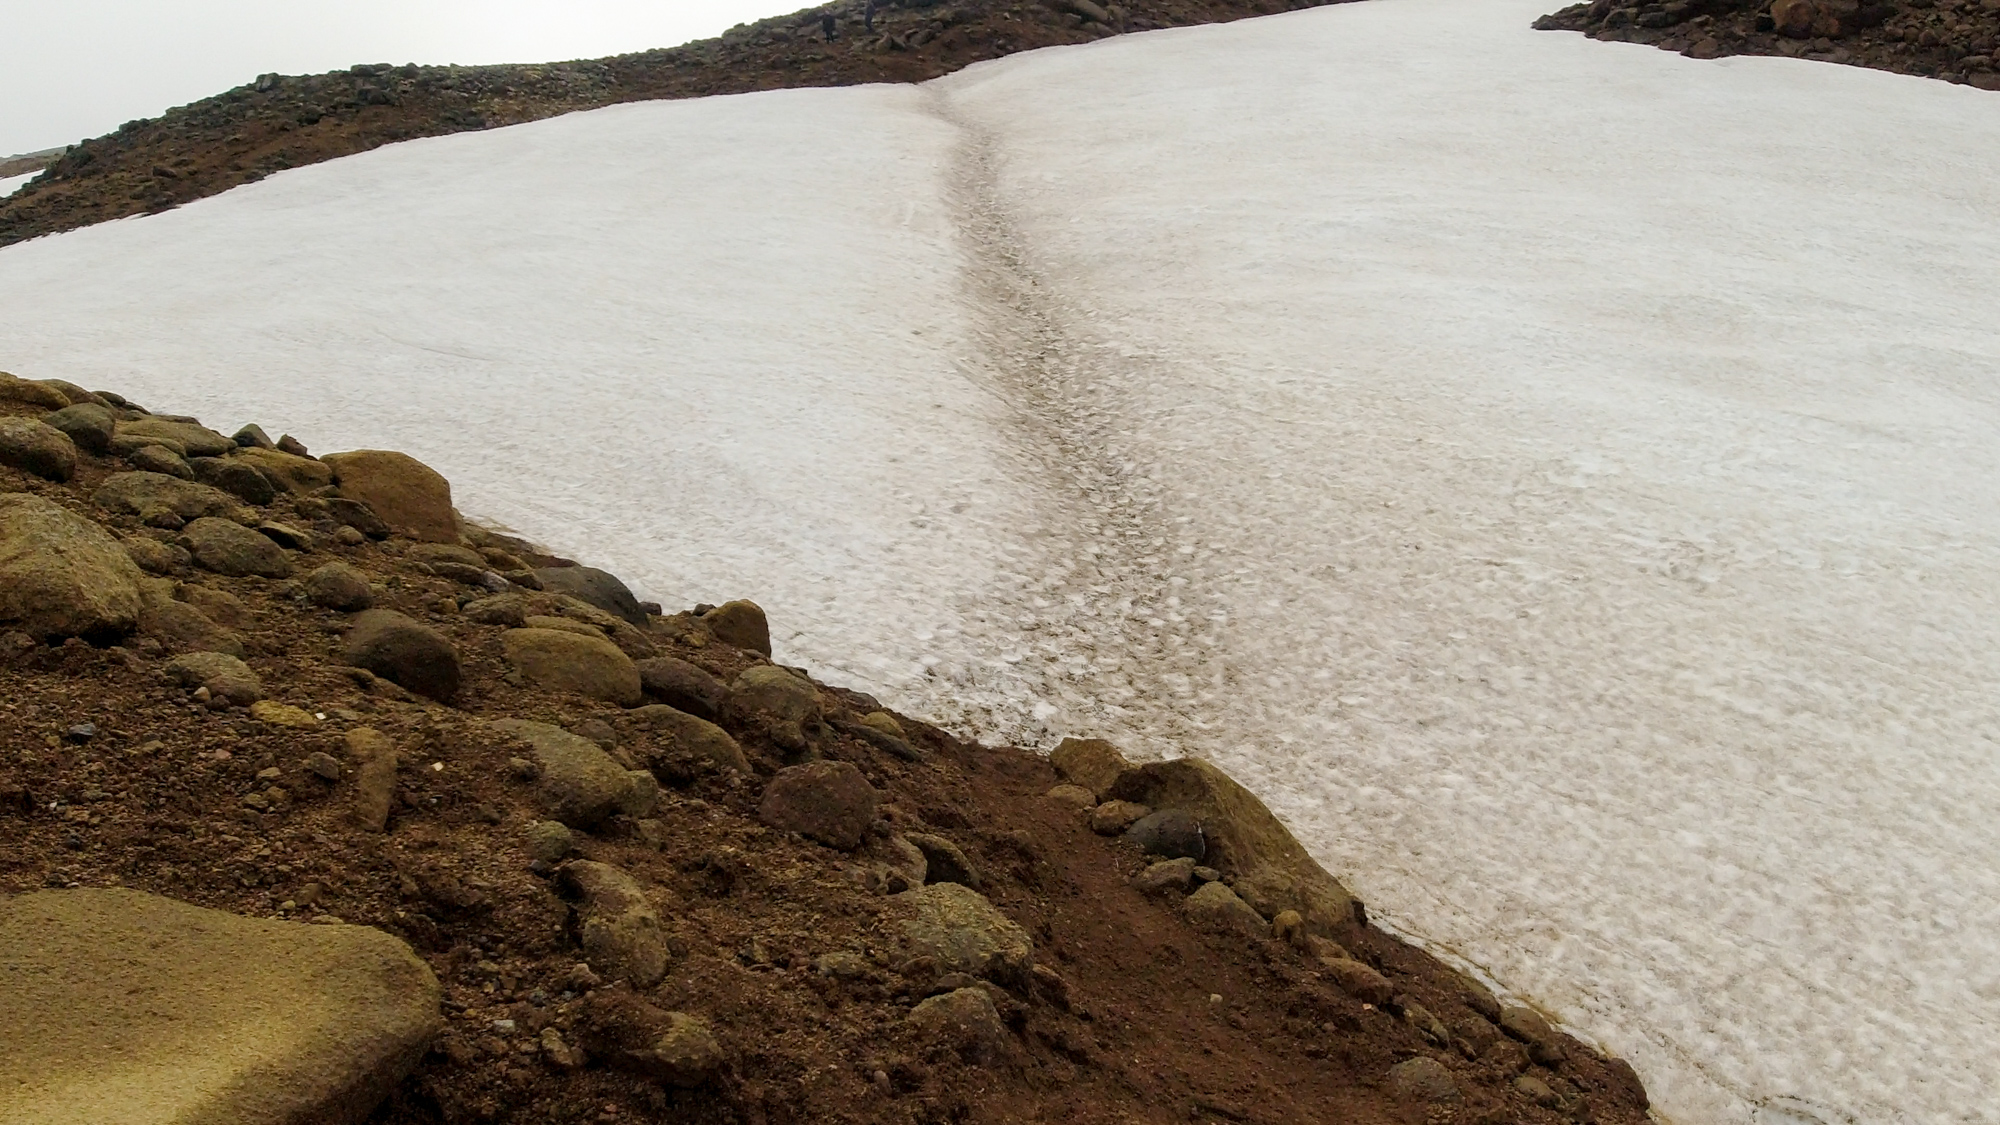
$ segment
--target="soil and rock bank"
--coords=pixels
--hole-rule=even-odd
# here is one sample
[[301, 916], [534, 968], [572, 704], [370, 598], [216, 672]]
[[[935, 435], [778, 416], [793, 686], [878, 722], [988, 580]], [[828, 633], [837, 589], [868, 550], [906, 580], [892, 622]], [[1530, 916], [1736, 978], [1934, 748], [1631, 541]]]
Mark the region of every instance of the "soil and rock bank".
[[[1381, 930], [1254, 796], [1200, 760], [1130, 764], [1108, 743], [1071, 739], [1052, 756], [974, 744], [771, 659], [769, 622], [750, 601], [674, 612], [638, 601], [618, 578], [461, 519], [444, 479], [406, 455], [373, 450], [323, 456], [250, 425], [232, 436], [62, 381], [0, 380], [0, 955], [33, 1012], [0, 1028], [0, 1046], [34, 1080], [0, 1095], [8, 1120], [86, 1120], [124, 1099], [173, 1099], [188, 1121], [243, 1121], [246, 1090], [276, 1120], [380, 1122], [1182, 1122], [1641, 1122], [1647, 1098], [1632, 1072]], [[86, 1040], [124, 1065], [118, 1090], [77, 1071], [67, 1044]]]
[[2000, 91], [2000, 0], [1679, 0], [1628, 3], [1624, 0], [1591, 0], [1543, 17], [1535, 25], [1538, 29], [1579, 31], [1599, 40], [1648, 44], [1701, 59], [1738, 55], [1777, 55], [1880, 69]]

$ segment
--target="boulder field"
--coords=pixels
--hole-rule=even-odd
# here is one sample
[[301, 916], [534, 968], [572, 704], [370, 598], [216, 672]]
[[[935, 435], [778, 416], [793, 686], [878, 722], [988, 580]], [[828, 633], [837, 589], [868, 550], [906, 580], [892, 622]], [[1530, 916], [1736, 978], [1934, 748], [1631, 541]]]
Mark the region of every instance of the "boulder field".
[[1107, 741], [1071, 738], [1050, 754], [971, 742], [782, 662], [765, 609], [746, 599], [668, 611], [617, 579], [462, 517], [447, 480], [411, 456], [374, 450], [324, 456], [251, 425], [231, 435], [72, 384], [0, 376], [0, 1038], [0, 1121], [193, 1123], [934, 1122], [1643, 1122], [1647, 1097], [1632, 1070], [1380, 928], [1253, 793], [1199, 759], [1133, 762]]

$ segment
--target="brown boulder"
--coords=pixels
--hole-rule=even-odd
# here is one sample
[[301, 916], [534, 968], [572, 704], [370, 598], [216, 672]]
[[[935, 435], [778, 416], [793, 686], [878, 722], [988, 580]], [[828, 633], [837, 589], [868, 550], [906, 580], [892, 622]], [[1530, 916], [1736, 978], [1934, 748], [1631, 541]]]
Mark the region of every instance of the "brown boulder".
[[720, 716], [728, 698], [728, 688], [723, 682], [703, 669], [686, 661], [666, 655], [637, 662], [642, 688], [646, 694], [674, 708], [706, 720], [714, 720]]
[[978, 892], [957, 883], [935, 883], [897, 895], [891, 900], [899, 911], [907, 911], [899, 926], [911, 954], [931, 959], [943, 973], [958, 972], [1002, 982], [1026, 983], [1034, 965], [1034, 946], [1029, 934]]
[[5, 372], [0, 372], [0, 401], [22, 403], [48, 410], [59, 410], [73, 404], [68, 396], [59, 389], [45, 382], [22, 379]]
[[570, 927], [589, 962], [597, 971], [641, 989], [651, 988], [664, 978], [672, 961], [661, 919], [637, 882], [615, 866], [579, 859], [561, 867], [556, 885], [571, 905]]
[[531, 682], [552, 690], [570, 692], [631, 707], [644, 701], [639, 674], [630, 658], [609, 640], [559, 629], [526, 628], [507, 631], [501, 640], [507, 659]]
[[747, 778], [752, 772], [751, 766], [736, 741], [723, 729], [705, 720], [665, 705], [649, 705], [631, 711], [631, 717], [651, 728], [658, 748], [646, 756], [651, 759], [677, 754], [708, 761], [720, 768], [734, 770]]
[[793, 831], [833, 847], [849, 851], [859, 847], [874, 819], [880, 796], [856, 767], [847, 762], [819, 761], [780, 770], [767, 785], [759, 810], [760, 820], [773, 827]]
[[49, 480], [66, 482], [74, 475], [77, 458], [76, 448], [70, 437], [62, 431], [39, 420], [20, 417], [0, 417], [0, 463]]
[[786, 752], [799, 753], [807, 749], [807, 732], [819, 725], [822, 715], [817, 688], [801, 677], [771, 664], [747, 668], [734, 681], [726, 710], [736, 723], [764, 735]]
[[974, 1066], [990, 1062], [1009, 1054], [1013, 1041], [991, 996], [984, 987], [967, 987], [929, 998], [919, 1003], [905, 1019], [904, 1028], [925, 1054], [946, 1050]]
[[304, 494], [332, 484], [333, 470], [323, 462], [271, 449], [256, 447], [240, 447], [230, 455], [230, 460], [248, 465], [262, 472], [278, 486], [291, 493]]
[[702, 620], [718, 640], [737, 648], [760, 653], [768, 658], [773, 654], [767, 615], [756, 603], [746, 600], [735, 600], [727, 603], [703, 615]]
[[138, 622], [139, 631], [160, 641], [171, 652], [205, 651], [221, 653], [241, 659], [245, 654], [242, 638], [220, 626], [194, 606], [170, 599], [152, 599], [140, 615]]
[[1334, 957], [1321, 959], [1320, 965], [1323, 971], [1348, 994], [1361, 1001], [1379, 1006], [1388, 1004], [1394, 995], [1393, 985], [1379, 972], [1365, 963], [1348, 958]]
[[82, 402], [51, 413], [43, 419], [46, 424], [65, 433], [77, 448], [93, 454], [103, 455], [109, 452], [116, 425], [115, 419], [108, 408], [95, 403]]
[[532, 748], [537, 769], [537, 797], [551, 816], [575, 828], [592, 829], [618, 814], [645, 816], [658, 791], [649, 774], [625, 770], [596, 743], [551, 724], [509, 719], [491, 721], [490, 726], [503, 734], [524, 741]]
[[130, 631], [143, 608], [142, 574], [120, 543], [103, 528], [46, 499], [26, 493], [0, 494], [0, 618], [40, 640], [73, 636], [110, 640]]
[[728, 1057], [705, 1019], [685, 1013], [664, 1011], [637, 997], [626, 985], [620, 984], [595, 990], [584, 1002], [578, 1018], [578, 1035], [589, 1056], [603, 1059], [613, 1066], [680, 1088], [693, 1089], [713, 1081], [728, 1065]]
[[1204, 927], [1233, 932], [1252, 938], [1266, 937], [1270, 929], [1266, 919], [1227, 886], [1216, 881], [1203, 885], [1184, 901], [1184, 908], [1193, 922]]
[[181, 454], [198, 457], [219, 457], [236, 448], [233, 440], [198, 424], [158, 418], [146, 418], [136, 421], [119, 423], [115, 436], [171, 443]]
[[461, 675], [459, 657], [453, 644], [444, 636], [406, 616], [391, 610], [371, 609], [358, 615], [341, 648], [341, 660], [350, 665], [363, 668], [412, 692], [442, 702], [448, 702], [457, 694]]
[[224, 653], [202, 651], [183, 654], [168, 663], [165, 670], [168, 676], [183, 687], [191, 690], [207, 689], [212, 700], [219, 701], [221, 705], [248, 706], [264, 697], [264, 688], [260, 677], [240, 659]]
[[373, 587], [364, 573], [344, 563], [335, 561], [325, 564], [307, 575], [304, 584], [305, 593], [315, 605], [343, 612], [357, 612], [371, 608], [374, 595]]
[[290, 556], [270, 538], [230, 520], [212, 517], [204, 517], [188, 523], [178, 543], [190, 553], [196, 564], [204, 569], [230, 577], [257, 576], [269, 578], [284, 578], [292, 575], [293, 567]]
[[372, 832], [385, 832], [393, 801], [400, 755], [388, 737], [371, 728], [355, 728], [344, 735], [344, 746], [355, 764], [356, 794], [350, 816], [359, 827]]
[[1339, 882], [1317, 864], [1278, 818], [1258, 798], [1210, 763], [1194, 757], [1133, 767], [1120, 775], [1107, 794], [1112, 799], [1140, 802], [1154, 807], [1185, 810], [1200, 823], [1206, 844], [1206, 863], [1230, 877], [1234, 892], [1257, 911], [1269, 917], [1288, 909], [1300, 912], [1308, 932], [1337, 939], [1350, 931], [1356, 922], [1355, 900]]
[[1116, 747], [1104, 740], [1065, 738], [1050, 755], [1051, 764], [1065, 781], [1089, 790], [1100, 802], [1119, 775], [1133, 766]]
[[237, 499], [215, 488], [157, 473], [125, 472], [111, 476], [93, 493], [92, 500], [97, 506], [114, 513], [136, 515], [150, 523], [158, 513], [168, 513], [184, 522], [207, 517], [232, 518], [241, 509]]
[[452, 506], [450, 484], [444, 477], [409, 455], [392, 451], [364, 450], [326, 455], [321, 461], [331, 469], [342, 496], [361, 502], [393, 530], [416, 540], [454, 544], [458, 540], [458, 521]]
[[403, 942], [371, 927], [305, 924], [241, 917], [122, 888], [39, 892], [0, 899], [0, 965], [7, 966], [6, 1019], [0, 1019], [0, 1057], [6, 1060], [6, 1081], [0, 1084], [0, 1120], [12, 1122], [175, 1122], [190, 1125], [359, 1125], [416, 1065], [441, 1025], [439, 982]]

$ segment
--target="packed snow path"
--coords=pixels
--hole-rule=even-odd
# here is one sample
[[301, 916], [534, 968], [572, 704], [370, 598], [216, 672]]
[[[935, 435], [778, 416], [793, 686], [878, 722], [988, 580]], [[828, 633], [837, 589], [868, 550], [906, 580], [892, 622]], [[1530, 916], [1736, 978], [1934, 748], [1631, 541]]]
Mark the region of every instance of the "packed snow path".
[[2000, 99], [1943, 84], [1784, 60], [1699, 61], [1526, 29], [1544, 0], [1388, 0], [1004, 59], [920, 89], [862, 88], [623, 107], [489, 133], [417, 142], [290, 174], [179, 210], [0, 251], [0, 367], [119, 389], [163, 407], [292, 428], [314, 448], [402, 447], [444, 470], [465, 507], [613, 568], [671, 604], [749, 595], [773, 608], [786, 658], [996, 738], [1106, 732], [1145, 753], [1203, 752], [1252, 782], [1385, 920], [1480, 968], [1637, 1064], [1665, 1115], [1681, 1122], [2000, 1122], [1990, 1080], [2000, 1041], [2000, 447]]

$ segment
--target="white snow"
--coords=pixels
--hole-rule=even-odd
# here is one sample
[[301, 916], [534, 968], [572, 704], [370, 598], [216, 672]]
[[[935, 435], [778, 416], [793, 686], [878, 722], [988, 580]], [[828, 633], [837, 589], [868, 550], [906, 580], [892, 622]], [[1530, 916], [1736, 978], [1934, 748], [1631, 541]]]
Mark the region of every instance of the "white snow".
[[1636, 1064], [1665, 1116], [1681, 1122], [2000, 1122], [1987, 1076], [2000, 1052], [2000, 489], [2000, 99], [1961, 87], [1781, 59], [1707, 61], [1526, 30], [1546, 0], [1386, 0], [1015, 57], [916, 89], [863, 88], [635, 106], [394, 148], [279, 176], [212, 201], [0, 251], [0, 366], [117, 389], [163, 407], [292, 429], [314, 446], [410, 449], [452, 477], [463, 507], [605, 564], [671, 604], [751, 595], [773, 609], [787, 658], [996, 737], [1108, 732], [1145, 753], [1203, 752], [1250, 781], [1384, 920], [1479, 968]]
[[8, 197], [40, 173], [36, 172], [24, 175], [8, 177], [0, 177], [0, 200]]

